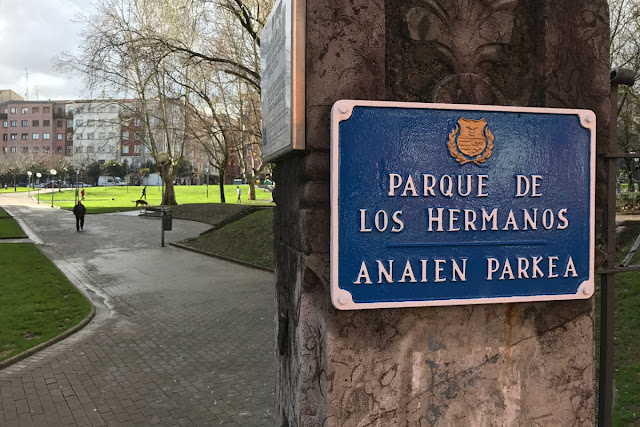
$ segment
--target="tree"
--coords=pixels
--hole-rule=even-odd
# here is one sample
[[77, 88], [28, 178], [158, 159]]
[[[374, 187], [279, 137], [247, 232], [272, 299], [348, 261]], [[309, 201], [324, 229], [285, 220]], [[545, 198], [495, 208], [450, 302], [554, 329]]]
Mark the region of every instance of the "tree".
[[[614, 67], [622, 67], [631, 69], [638, 75], [640, 71], [640, 41], [637, 36], [640, 29], [640, 2], [636, 0], [610, 0], [611, 53], [611, 62]], [[640, 115], [640, 86], [637, 82], [631, 87], [621, 85], [618, 89], [619, 91], [617, 111], [618, 129], [618, 143], [622, 152], [631, 153], [640, 151], [640, 126], [638, 122]], [[623, 160], [627, 177], [629, 191], [634, 191], [634, 177], [638, 160], [630, 158]]]
[[182, 178], [187, 177], [191, 177], [193, 172], [193, 166], [191, 162], [183, 157], [178, 160], [175, 167], [176, 171], [176, 176]]
[[96, 184], [101, 173], [101, 166], [99, 162], [95, 161], [91, 163], [86, 167], [86, 176], [90, 178]]
[[114, 160], [110, 160], [100, 165], [100, 170], [102, 175], [116, 177], [122, 177], [126, 175], [126, 167], [122, 164]]

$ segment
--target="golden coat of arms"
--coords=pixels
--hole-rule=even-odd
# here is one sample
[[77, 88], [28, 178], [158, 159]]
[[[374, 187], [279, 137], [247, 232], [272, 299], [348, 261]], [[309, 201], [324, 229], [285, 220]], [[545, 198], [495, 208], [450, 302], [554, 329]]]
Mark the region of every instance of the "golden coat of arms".
[[455, 128], [450, 132], [447, 146], [452, 157], [462, 165], [472, 162], [478, 165], [485, 162], [492, 154], [494, 137], [488, 127], [487, 121], [484, 118], [479, 120], [471, 120], [461, 117], [456, 124]]

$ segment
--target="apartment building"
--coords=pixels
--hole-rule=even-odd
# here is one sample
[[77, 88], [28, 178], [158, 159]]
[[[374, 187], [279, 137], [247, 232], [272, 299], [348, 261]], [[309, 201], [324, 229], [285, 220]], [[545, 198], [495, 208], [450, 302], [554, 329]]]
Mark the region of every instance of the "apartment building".
[[47, 154], [66, 155], [65, 143], [66, 123], [63, 119], [54, 118], [54, 113], [57, 109], [64, 111], [64, 101], [59, 102], [53, 101], [35, 101], [13, 100], [0, 104], [0, 147], [3, 153], [18, 153]]

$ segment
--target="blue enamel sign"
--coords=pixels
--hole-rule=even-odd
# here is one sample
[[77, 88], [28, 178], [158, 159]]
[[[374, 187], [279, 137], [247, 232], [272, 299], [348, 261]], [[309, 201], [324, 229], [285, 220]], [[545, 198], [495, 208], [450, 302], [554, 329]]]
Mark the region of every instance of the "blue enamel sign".
[[592, 111], [467, 105], [427, 104], [341, 100], [332, 108], [331, 177], [331, 287], [333, 305], [339, 309], [350, 309], [515, 302], [590, 298], [594, 290], [594, 227], [595, 115]]

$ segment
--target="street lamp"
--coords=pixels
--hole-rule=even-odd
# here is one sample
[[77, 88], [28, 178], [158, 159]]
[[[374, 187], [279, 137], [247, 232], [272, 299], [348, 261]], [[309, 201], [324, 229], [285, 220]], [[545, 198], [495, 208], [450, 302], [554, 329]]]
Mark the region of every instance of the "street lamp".
[[30, 198], [31, 181], [32, 173], [31, 171], [27, 171], [28, 179], [28, 188], [29, 186], [28, 193], [28, 198]]
[[209, 181], [209, 169], [207, 168], [205, 169], [206, 177], [206, 183], [207, 199], [209, 195], [208, 187]]
[[59, 183], [59, 192], [61, 192], [62, 184], [66, 183], [67, 181], [67, 169], [66, 165], [63, 169], [65, 174], [64, 181], [63, 183]]
[[40, 202], [39, 198], [40, 186], [40, 179], [42, 175], [39, 171], [38, 173], [37, 171], [36, 176], [38, 180], [38, 205]]
[[55, 193], [54, 180], [57, 173], [58, 172], [54, 169], [52, 169], [51, 168], [50, 173], [52, 176], [52, 201], [51, 206], [53, 209], [54, 205], [54, 195]]
[[77, 202], [79, 197], [79, 170], [76, 170], [76, 187], [75, 192], [74, 205], [78, 203]]
[[170, 155], [166, 152], [161, 152], [157, 154], [156, 159], [157, 163], [161, 166], [161, 185], [162, 183], [161, 192], [161, 247], [165, 246], [164, 241], [165, 229], [164, 225], [165, 219], [164, 196], [164, 186], [165, 166], [170, 160]]

